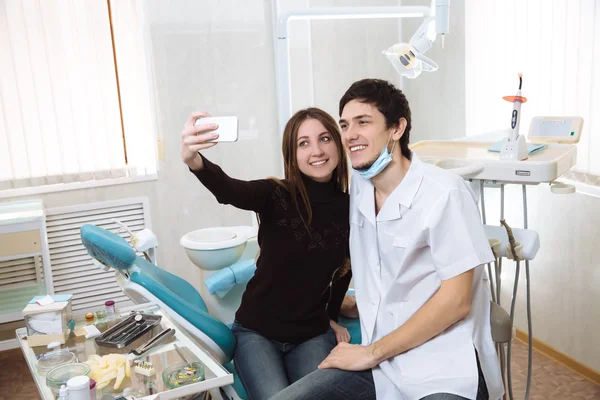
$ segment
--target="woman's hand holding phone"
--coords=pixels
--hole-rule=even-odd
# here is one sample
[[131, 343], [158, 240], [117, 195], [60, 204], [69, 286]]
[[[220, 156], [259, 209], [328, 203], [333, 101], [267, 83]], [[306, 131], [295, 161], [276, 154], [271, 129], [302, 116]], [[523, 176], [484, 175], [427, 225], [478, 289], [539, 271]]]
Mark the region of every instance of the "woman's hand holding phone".
[[212, 131], [218, 130], [218, 125], [213, 123], [204, 124], [202, 123], [195, 125], [197, 119], [211, 116], [205, 112], [193, 112], [189, 117], [184, 126], [181, 136], [181, 155], [184, 163], [193, 170], [197, 170], [203, 167], [202, 159], [198, 152], [212, 147], [218, 144], [218, 142], [211, 142], [220, 136]]

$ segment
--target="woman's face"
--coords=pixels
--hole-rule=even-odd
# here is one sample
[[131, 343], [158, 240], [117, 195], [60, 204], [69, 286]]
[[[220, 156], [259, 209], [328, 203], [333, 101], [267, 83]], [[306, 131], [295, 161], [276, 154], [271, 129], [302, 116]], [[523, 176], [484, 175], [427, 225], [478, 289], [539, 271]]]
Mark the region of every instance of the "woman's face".
[[322, 123], [318, 119], [309, 118], [302, 123], [298, 131], [296, 143], [296, 153], [298, 166], [301, 172], [307, 176], [318, 182], [327, 182], [331, 179], [333, 172], [337, 167], [339, 162], [339, 155], [337, 147], [332, 137], [335, 132], [328, 132]]

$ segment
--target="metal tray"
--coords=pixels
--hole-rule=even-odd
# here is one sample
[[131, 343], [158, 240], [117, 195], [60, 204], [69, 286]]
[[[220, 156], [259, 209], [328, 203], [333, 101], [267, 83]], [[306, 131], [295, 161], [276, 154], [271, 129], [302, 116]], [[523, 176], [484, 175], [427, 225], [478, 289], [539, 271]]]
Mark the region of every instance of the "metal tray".
[[[96, 345], [115, 348], [123, 348], [134, 342], [137, 339], [152, 329], [160, 323], [162, 317], [160, 315], [138, 313], [133, 314], [104, 332], [103, 334], [95, 338]], [[135, 318], [137, 315], [141, 315], [145, 323], [144, 327], [137, 331], [135, 335], [125, 335], [126, 340], [114, 340], [111, 336], [116, 333], [125, 331], [136, 323]]]

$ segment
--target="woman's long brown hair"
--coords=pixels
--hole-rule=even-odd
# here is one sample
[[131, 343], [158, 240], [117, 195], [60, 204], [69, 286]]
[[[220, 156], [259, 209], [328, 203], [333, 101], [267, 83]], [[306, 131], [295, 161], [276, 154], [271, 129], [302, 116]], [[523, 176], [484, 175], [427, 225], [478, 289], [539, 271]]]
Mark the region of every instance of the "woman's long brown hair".
[[[312, 210], [308, 196], [307, 190], [302, 179], [302, 174], [298, 166], [297, 157], [297, 140], [299, 128], [304, 121], [308, 119], [315, 119], [321, 122], [328, 133], [330, 133], [338, 151], [339, 159], [338, 165], [334, 171], [332, 178], [336, 183], [338, 189], [344, 193], [348, 193], [349, 183], [349, 175], [347, 157], [342, 142], [341, 133], [337, 124], [333, 118], [323, 110], [316, 108], [307, 108], [299, 111], [294, 114], [287, 123], [285, 127], [282, 142], [282, 151], [284, 162], [284, 169], [286, 185], [276, 179], [274, 180], [283, 185], [290, 193], [293, 202], [308, 230], [308, 225], [310, 225], [312, 220]], [[299, 193], [307, 213], [306, 218], [303, 216], [298, 203], [298, 195]]]

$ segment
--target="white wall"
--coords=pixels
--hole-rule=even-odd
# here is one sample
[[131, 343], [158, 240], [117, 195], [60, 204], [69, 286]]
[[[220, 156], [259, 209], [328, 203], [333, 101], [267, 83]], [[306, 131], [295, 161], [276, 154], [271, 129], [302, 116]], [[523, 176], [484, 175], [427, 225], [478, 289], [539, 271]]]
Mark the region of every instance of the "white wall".
[[[585, 194], [557, 195], [551, 193], [548, 185], [528, 187], [529, 228], [538, 231], [542, 248], [535, 259], [530, 264], [532, 298], [533, 336], [583, 364], [600, 371], [600, 342], [598, 334], [600, 330], [600, 264], [594, 253], [600, 239], [600, 198]], [[432, 73], [424, 73], [415, 80], [404, 79], [404, 88], [411, 106], [413, 120], [412, 143], [428, 139], [455, 139], [466, 135], [465, 120], [465, 59], [464, 0], [452, 0], [450, 11], [450, 33], [446, 39], [445, 49], [441, 49], [439, 38], [427, 55], [439, 64], [439, 71]], [[513, 227], [523, 227], [521, 187], [512, 185], [506, 188], [505, 209], [505, 220]], [[522, 331], [527, 331], [525, 293], [525, 272], [522, 266], [519, 282], [515, 325]], [[486, 189], [487, 223], [498, 225], [500, 216], [500, 195], [497, 189]], [[514, 264], [504, 263], [503, 304], [508, 311], [513, 282]], [[409, 21], [403, 25], [403, 32], [408, 38], [418, 26]], [[409, 2], [415, 5], [428, 5], [428, 0]]]

